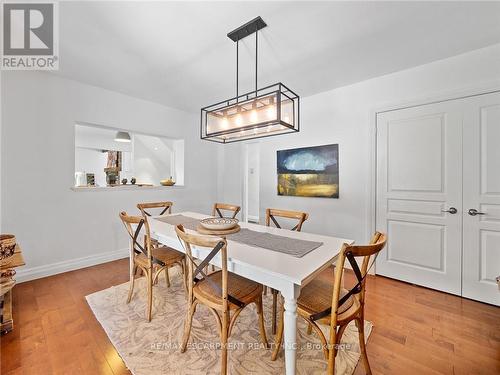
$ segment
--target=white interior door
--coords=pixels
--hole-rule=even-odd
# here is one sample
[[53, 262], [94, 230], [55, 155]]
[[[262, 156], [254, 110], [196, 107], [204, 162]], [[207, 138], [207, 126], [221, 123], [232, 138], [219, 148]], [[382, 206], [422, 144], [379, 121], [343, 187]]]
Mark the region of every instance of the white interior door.
[[469, 98], [464, 109], [464, 160], [463, 171], [464, 175], [463, 252], [463, 296], [473, 299], [493, 304], [500, 305], [500, 292], [496, 283], [495, 278], [500, 275], [500, 93], [495, 93]]
[[388, 244], [377, 260], [376, 273], [386, 276], [455, 294], [461, 294], [462, 205], [462, 117], [460, 101], [451, 101], [380, 113], [377, 117], [377, 190], [376, 213], [377, 228], [388, 233]]

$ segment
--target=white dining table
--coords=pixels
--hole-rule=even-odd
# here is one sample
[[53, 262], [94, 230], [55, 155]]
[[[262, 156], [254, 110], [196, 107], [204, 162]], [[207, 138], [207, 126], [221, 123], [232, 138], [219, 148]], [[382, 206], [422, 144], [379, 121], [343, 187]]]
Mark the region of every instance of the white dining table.
[[[255, 247], [233, 241], [228, 238], [227, 261], [228, 271], [255, 281], [279, 291], [283, 295], [285, 312], [284, 323], [284, 337], [285, 367], [287, 375], [292, 375], [296, 373], [297, 337], [297, 300], [301, 289], [319, 273], [334, 262], [343, 244], [353, 244], [353, 240], [302, 232], [298, 232], [250, 223], [240, 222], [240, 226], [254, 231], [323, 243], [319, 247], [300, 258], [264, 248]], [[160, 217], [150, 217], [149, 222], [152, 235], [163, 244], [183, 252], [185, 251], [176, 234], [174, 226], [158, 219]], [[201, 259], [205, 258], [211, 249], [193, 247], [193, 257]], [[210, 217], [210, 215], [192, 212], [182, 212], [171, 215], [181, 215], [199, 219]], [[211, 260], [211, 264], [220, 267], [221, 258], [217, 256]]]

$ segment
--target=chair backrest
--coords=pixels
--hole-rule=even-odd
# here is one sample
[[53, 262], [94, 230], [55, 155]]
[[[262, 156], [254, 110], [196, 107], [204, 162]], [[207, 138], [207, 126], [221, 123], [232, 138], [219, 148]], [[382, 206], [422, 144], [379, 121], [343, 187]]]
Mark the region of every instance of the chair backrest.
[[[363, 306], [365, 290], [366, 278], [370, 266], [374, 264], [376, 257], [386, 245], [386, 235], [379, 232], [375, 232], [368, 245], [350, 245], [344, 244], [338, 258], [335, 269], [336, 269], [334, 283], [331, 312], [333, 317], [343, 302], [347, 300], [350, 296], [354, 296]], [[342, 283], [343, 271], [346, 259], [349, 261], [356, 277], [356, 283], [354, 287], [349, 290], [347, 296], [340, 297], [340, 292], [342, 288]], [[361, 269], [355, 258], [362, 258]], [[370, 263], [372, 256], [375, 256], [372, 262]]]
[[240, 206], [222, 203], [215, 203], [213, 207], [212, 214], [212, 216], [217, 216], [221, 218], [223, 218], [224, 217], [222, 211], [228, 211], [232, 212], [232, 214], [231, 218], [235, 218], [238, 213], [241, 210]]
[[[137, 204], [137, 207], [141, 212], [144, 217], [153, 215], [158, 216], [164, 215], [166, 213], [170, 214], [173, 204], [173, 202], [169, 201], [163, 201], [165, 202], [161, 202], [141, 203]], [[159, 210], [155, 213], [150, 210], [155, 210], [157, 209]]]
[[290, 230], [295, 231], [301, 231], [302, 225], [308, 218], [308, 213], [303, 212], [266, 208], [266, 226], [270, 226], [271, 220], [277, 228], [282, 228], [276, 219], [276, 217], [280, 217], [290, 219], [295, 219], [299, 222]]
[[[228, 287], [227, 258], [227, 243], [225, 239], [212, 236], [206, 236], [187, 233], [182, 225], [178, 224], [175, 229], [178, 237], [184, 247], [186, 252], [187, 274], [187, 280], [189, 301], [192, 301], [193, 295], [193, 287], [196, 282], [200, 281], [206, 277], [205, 270], [210, 260], [220, 252], [221, 258], [222, 285], [219, 287], [215, 287], [214, 289], [220, 288], [219, 292], [223, 299], [224, 303], [224, 308], [227, 309], [228, 297]], [[199, 263], [195, 263], [192, 253], [192, 246], [212, 249], [208, 256]], [[202, 277], [201, 280], [197, 278], [200, 273]]]
[[[147, 258], [151, 266], [152, 259], [151, 254], [151, 236], [149, 224], [146, 216], [142, 217], [138, 216], [131, 216], [124, 212], [120, 212], [119, 216], [123, 223], [131, 239], [131, 258], [136, 254], [143, 253]], [[144, 244], [142, 245], [139, 241], [140, 238], [144, 238]], [[145, 236], [140, 236], [142, 232]]]

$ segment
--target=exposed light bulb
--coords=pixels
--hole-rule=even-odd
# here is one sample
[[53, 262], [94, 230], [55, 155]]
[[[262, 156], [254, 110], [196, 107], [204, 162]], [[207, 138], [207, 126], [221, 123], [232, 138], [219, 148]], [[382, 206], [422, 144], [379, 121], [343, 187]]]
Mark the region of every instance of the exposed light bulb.
[[258, 121], [258, 117], [257, 112], [256, 110], [252, 110], [250, 114], [250, 121], [253, 123], [257, 123]]
[[240, 127], [242, 124], [242, 116], [239, 114], [237, 114], [235, 118], [235, 122], [236, 126]]
[[228, 121], [229, 120], [225, 117], [223, 117], [222, 122], [221, 124], [223, 129], [227, 129], [229, 124]]
[[274, 105], [271, 105], [267, 108], [266, 113], [268, 118], [271, 119], [275, 118], [276, 116], [276, 109]]

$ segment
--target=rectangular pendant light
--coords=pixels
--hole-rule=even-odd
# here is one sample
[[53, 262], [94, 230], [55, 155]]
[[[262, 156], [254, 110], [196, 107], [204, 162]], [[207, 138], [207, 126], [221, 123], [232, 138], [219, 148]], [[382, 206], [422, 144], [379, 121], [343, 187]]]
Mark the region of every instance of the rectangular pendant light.
[[201, 109], [201, 138], [222, 143], [226, 143], [281, 134], [299, 132], [299, 96], [281, 83], [278, 83], [249, 93]]
[[[201, 109], [201, 139], [222, 143], [228, 143], [295, 132], [299, 132], [299, 96], [280, 82], [257, 90], [257, 49], [258, 43], [257, 32], [266, 26], [262, 18], [258, 17], [229, 33], [228, 37], [237, 43], [237, 96]], [[242, 95], [238, 95], [238, 41], [243, 38], [254, 33], [256, 34], [256, 90]]]

